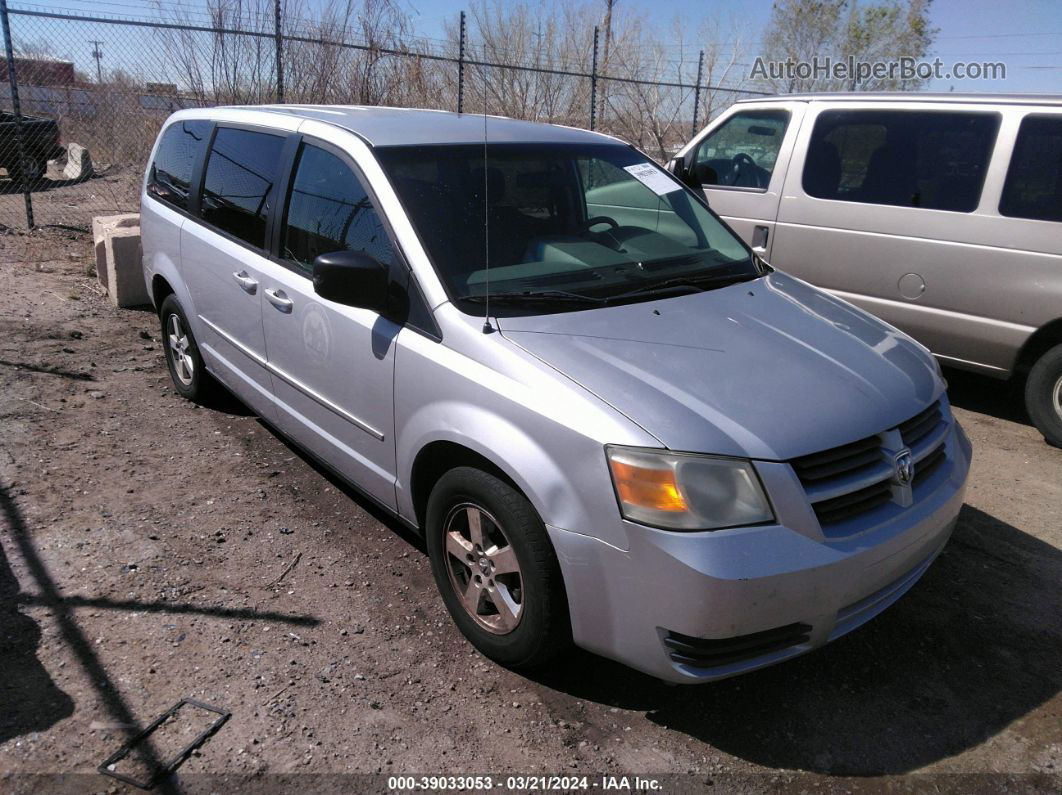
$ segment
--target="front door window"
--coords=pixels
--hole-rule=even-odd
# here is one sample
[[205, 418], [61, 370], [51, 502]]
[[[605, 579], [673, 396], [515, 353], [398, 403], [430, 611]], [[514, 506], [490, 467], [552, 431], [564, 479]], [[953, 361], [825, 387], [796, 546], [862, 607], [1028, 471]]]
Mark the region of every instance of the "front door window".
[[701, 184], [707, 185], [761, 189], [767, 188], [776, 163], [789, 118], [789, 112], [784, 110], [757, 110], [740, 112], [732, 116], [698, 144], [693, 165], [693, 174]]

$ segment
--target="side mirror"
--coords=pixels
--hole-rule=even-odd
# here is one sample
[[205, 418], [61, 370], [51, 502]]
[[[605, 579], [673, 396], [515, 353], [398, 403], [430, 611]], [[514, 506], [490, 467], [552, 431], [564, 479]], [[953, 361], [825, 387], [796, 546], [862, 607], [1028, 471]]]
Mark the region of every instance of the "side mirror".
[[323, 298], [345, 305], [368, 309], [381, 313], [385, 311], [388, 305], [389, 279], [389, 268], [372, 256], [363, 252], [339, 251], [320, 255], [313, 262], [312, 282], [316, 293]]
[[692, 172], [686, 165], [683, 158], [679, 157], [675, 157], [668, 162], [666, 168], [670, 172], [684, 184], [692, 189], [700, 191], [701, 185]]

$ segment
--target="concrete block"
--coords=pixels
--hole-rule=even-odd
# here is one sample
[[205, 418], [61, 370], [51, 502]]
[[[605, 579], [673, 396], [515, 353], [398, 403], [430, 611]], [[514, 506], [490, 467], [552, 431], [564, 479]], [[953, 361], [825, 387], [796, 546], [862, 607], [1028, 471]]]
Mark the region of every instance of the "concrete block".
[[143, 279], [142, 264], [142, 254], [138, 214], [113, 215], [93, 218], [93, 229], [95, 246], [97, 277], [101, 285], [106, 289], [112, 303], [119, 307], [130, 307], [150, 304], [150, 297]]
[[66, 147], [67, 156], [62, 178], [69, 180], [78, 180], [87, 179], [93, 175], [93, 167], [89, 150], [83, 146], [75, 143], [69, 143]]

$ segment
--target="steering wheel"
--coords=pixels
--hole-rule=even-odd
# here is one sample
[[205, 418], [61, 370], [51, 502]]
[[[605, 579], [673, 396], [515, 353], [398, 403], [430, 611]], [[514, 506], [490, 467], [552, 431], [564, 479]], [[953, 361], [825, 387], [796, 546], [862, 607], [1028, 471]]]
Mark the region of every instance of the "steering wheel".
[[734, 155], [732, 159], [733, 166], [731, 173], [731, 181], [729, 184], [733, 186], [738, 185], [741, 177], [745, 176], [749, 177], [753, 181], [752, 185], [747, 187], [766, 187], [766, 183], [763, 177], [763, 171], [748, 154], [742, 152]]
[[603, 216], [596, 216], [588, 218], [583, 227], [588, 230], [593, 226], [603, 223], [610, 225], [613, 230], [619, 228], [619, 225], [617, 221], [610, 217], [601, 215]]

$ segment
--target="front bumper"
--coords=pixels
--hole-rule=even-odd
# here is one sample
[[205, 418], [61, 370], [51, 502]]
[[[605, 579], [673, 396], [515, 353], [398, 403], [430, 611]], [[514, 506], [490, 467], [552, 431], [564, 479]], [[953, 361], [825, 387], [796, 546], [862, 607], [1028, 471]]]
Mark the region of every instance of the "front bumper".
[[[815, 538], [780, 524], [701, 533], [669, 532], [623, 521], [630, 548], [622, 550], [590, 536], [547, 526], [562, 568], [570, 606], [574, 639], [578, 645], [664, 680], [680, 683], [712, 681], [767, 666], [806, 652], [855, 629], [896, 601], [914, 584], [945, 545], [963, 502], [970, 459], [970, 444], [955, 421], [947, 433], [947, 466], [936, 472], [909, 508], [844, 539]], [[746, 640], [735, 645], [751, 653], [712, 656], [719, 664], [690, 664], [688, 655], [673, 655], [676, 637], [687, 641], [735, 639], [791, 626], [801, 626], [791, 645], [775, 643], [771, 649]]]

